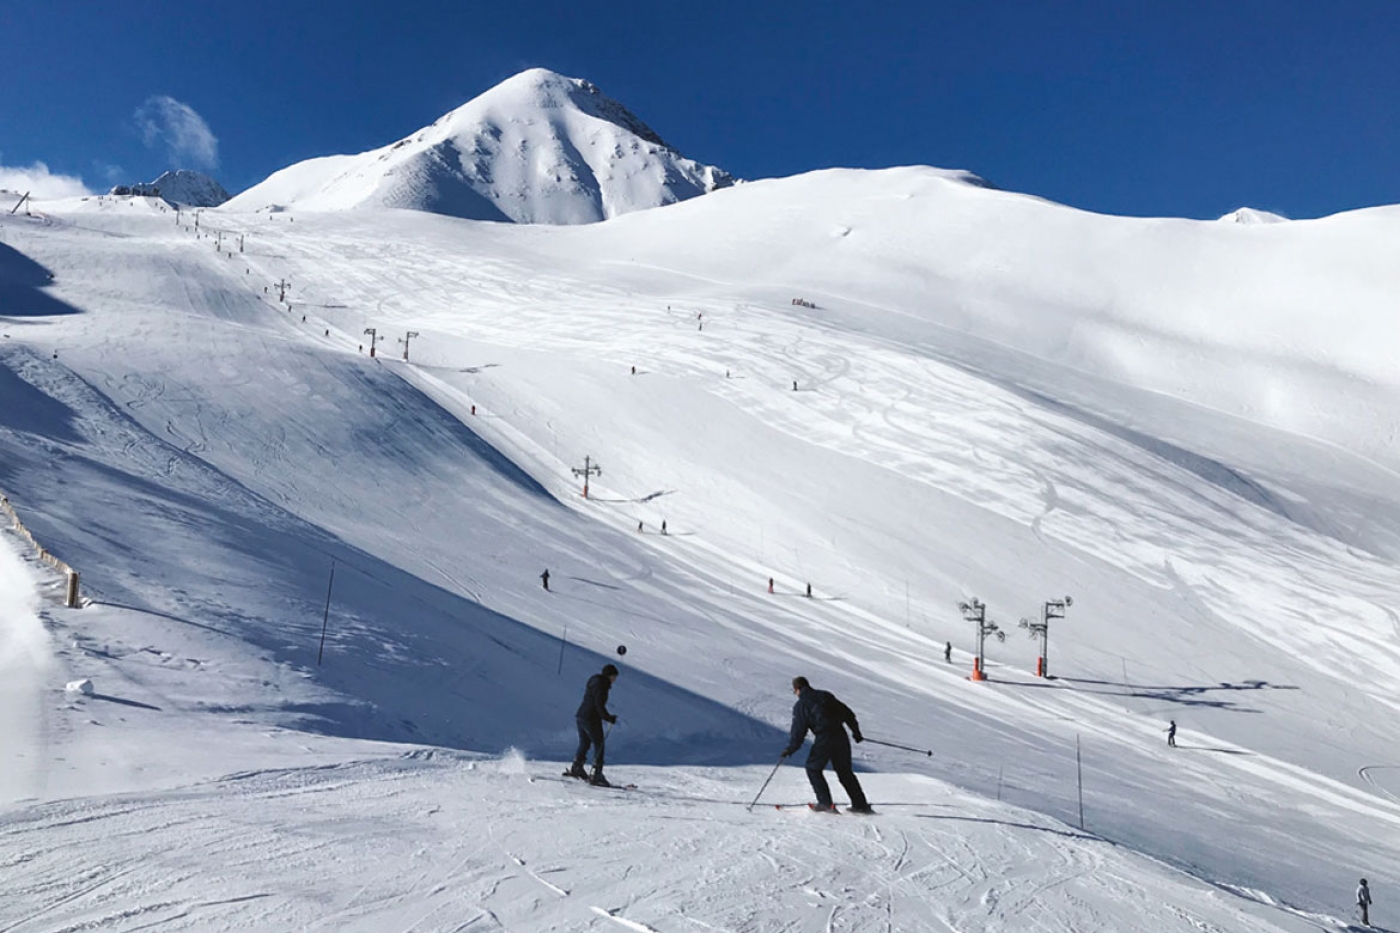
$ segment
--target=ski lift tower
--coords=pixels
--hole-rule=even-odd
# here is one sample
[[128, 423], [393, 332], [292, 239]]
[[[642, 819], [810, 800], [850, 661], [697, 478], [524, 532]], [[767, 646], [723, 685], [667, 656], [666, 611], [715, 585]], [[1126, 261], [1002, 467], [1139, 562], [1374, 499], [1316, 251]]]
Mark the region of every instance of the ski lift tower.
[[589, 477], [595, 475], [601, 476], [601, 468], [595, 463], [591, 461], [591, 456], [585, 456], [585, 466], [581, 468], [576, 467], [571, 468], [574, 475], [582, 477], [583, 481], [583, 497], [588, 499], [589, 493]]
[[984, 669], [984, 650], [986, 636], [991, 635], [1001, 641], [1005, 641], [1005, 634], [996, 623], [987, 621], [986, 616], [986, 605], [975, 597], [969, 602], [964, 602], [959, 604], [964, 620], [972, 622], [976, 625], [977, 650], [973, 670], [970, 679], [974, 681], [986, 680]]
[[1050, 619], [1063, 619], [1067, 608], [1072, 606], [1072, 598], [1068, 595], [1061, 600], [1049, 600], [1043, 604], [1041, 621], [1035, 622], [1023, 618], [1018, 625], [1027, 630], [1031, 637], [1040, 637], [1040, 651], [1037, 659], [1036, 676], [1048, 679], [1048, 627]]

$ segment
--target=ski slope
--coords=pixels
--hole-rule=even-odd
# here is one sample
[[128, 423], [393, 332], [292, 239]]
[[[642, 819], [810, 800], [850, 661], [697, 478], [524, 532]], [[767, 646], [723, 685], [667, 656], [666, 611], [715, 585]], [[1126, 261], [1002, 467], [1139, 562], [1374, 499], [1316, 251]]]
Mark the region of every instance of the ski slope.
[[[13, 554], [3, 580], [14, 704], [3, 729], [8, 780], [0, 850], [25, 893], [0, 916], [0, 929], [135, 928], [144, 923], [313, 927], [739, 929], [1343, 929], [1355, 878], [1366, 874], [1379, 898], [1400, 879], [1395, 846], [1397, 503], [1391, 263], [1400, 223], [1391, 208], [1271, 226], [1106, 218], [979, 186], [956, 172], [831, 172], [755, 184], [584, 228], [507, 227], [397, 211], [278, 215], [204, 211], [199, 234], [150, 202], [101, 199], [40, 204], [44, 216], [3, 220], [0, 484], [47, 546], [82, 571], [91, 606], [70, 612], [37, 595], [53, 583]], [[931, 757], [860, 745], [876, 821], [743, 809], [777, 759], [797, 672], [852, 704], [869, 736], [933, 750]], [[573, 749], [571, 714], [584, 678], [608, 659], [622, 663], [608, 770], [643, 790], [622, 798], [548, 780]], [[991, 682], [967, 681], [972, 634], [956, 603], [976, 595], [1010, 637], [990, 644]], [[1051, 632], [1050, 681], [1033, 678], [1035, 649], [1015, 623], [1068, 593], [1075, 604]], [[800, 768], [782, 768], [769, 793], [780, 802], [807, 799]], [[571, 472], [587, 455], [604, 468], [585, 501]], [[234, 837], [255, 855], [234, 867], [207, 846]], [[99, 697], [63, 696], [64, 681], [92, 676]], [[1075, 742], [1083, 748], [1085, 830], [1080, 831]], [[1178, 750], [1164, 748], [1166, 720], [1181, 724]], [[295, 787], [316, 800], [276, 804]], [[366, 354], [369, 327], [389, 340]]]

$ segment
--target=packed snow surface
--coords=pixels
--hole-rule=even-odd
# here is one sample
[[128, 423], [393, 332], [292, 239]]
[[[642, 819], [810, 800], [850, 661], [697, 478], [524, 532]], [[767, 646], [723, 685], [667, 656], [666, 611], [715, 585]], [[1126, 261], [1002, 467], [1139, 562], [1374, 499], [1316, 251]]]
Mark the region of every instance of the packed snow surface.
[[408, 137], [369, 153], [320, 157], [289, 166], [234, 198], [228, 206], [238, 210], [341, 210], [372, 206], [414, 209], [464, 218], [534, 224], [583, 224], [680, 201], [734, 184], [727, 172], [683, 157], [621, 104], [605, 96], [592, 83], [533, 68], [516, 75]]
[[[61, 582], [12, 531], [0, 535], [0, 859], [7, 874], [0, 930], [305, 929], [1330, 931], [1350, 929], [1356, 879], [1370, 878], [1382, 930], [1399, 883], [1400, 459], [1396, 447], [1400, 212], [1390, 207], [1269, 226], [1105, 217], [986, 187], [961, 173], [911, 169], [825, 172], [740, 186], [670, 207], [576, 228], [481, 223], [413, 211], [203, 212], [199, 229], [152, 200], [53, 201], [0, 220], [0, 483], [36, 538], [83, 573], [84, 608], [61, 609]], [[868, 740], [855, 748], [875, 818], [772, 808], [812, 799], [797, 756], [783, 765], [750, 811], [782, 748], [797, 673], [854, 706]], [[607, 772], [637, 790], [599, 790], [564, 779], [583, 682], [609, 660], [619, 665]], [[974, 631], [958, 607], [977, 597], [1007, 638], [987, 640], [989, 681], [969, 681]], [[1049, 679], [1035, 677], [1037, 647], [1018, 623], [1068, 595], [1074, 602], [1050, 628]], [[602, 470], [580, 496], [584, 460]]]

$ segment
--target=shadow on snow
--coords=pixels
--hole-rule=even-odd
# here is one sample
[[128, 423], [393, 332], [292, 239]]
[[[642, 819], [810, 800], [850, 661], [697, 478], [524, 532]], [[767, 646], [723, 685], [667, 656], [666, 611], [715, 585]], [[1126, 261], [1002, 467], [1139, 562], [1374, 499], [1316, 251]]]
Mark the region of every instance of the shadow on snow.
[[[578, 739], [573, 719], [586, 679], [610, 660], [624, 669], [609, 704], [621, 719], [607, 742], [610, 764], [768, 764], [786, 737], [780, 729], [576, 644], [561, 639], [407, 572], [288, 512], [197, 457], [143, 430], [130, 416], [69, 372], [62, 394], [84, 407], [81, 414], [43, 388], [10, 375], [0, 455], [11, 490], [31, 505], [26, 520], [53, 551], [83, 571], [85, 590], [101, 605], [144, 613], [254, 646], [270, 659], [310, 680], [307, 691], [291, 697], [270, 691], [249, 696], [250, 704], [285, 726], [336, 736], [426, 744], [491, 753], [514, 746], [533, 756], [567, 759]], [[467, 446], [525, 494], [544, 494], [537, 485], [478, 438]], [[65, 492], [77, 489], [106, 507], [91, 516], [65, 514]], [[324, 660], [317, 662], [331, 561], [336, 567]], [[115, 449], [112, 437], [135, 437], [138, 448]], [[120, 650], [108, 653], [113, 665], [128, 663]], [[28, 456], [35, 446], [49, 449], [44, 456]]]

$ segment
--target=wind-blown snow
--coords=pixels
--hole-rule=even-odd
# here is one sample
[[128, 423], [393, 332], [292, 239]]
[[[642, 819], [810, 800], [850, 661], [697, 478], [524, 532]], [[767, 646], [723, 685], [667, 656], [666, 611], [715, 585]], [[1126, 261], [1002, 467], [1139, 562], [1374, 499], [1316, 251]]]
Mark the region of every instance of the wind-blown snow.
[[237, 196], [227, 205], [234, 210], [341, 210], [370, 206], [405, 208], [464, 218], [535, 224], [583, 224], [691, 198], [734, 183], [725, 171], [682, 157], [621, 104], [605, 96], [591, 83], [538, 68], [516, 75], [408, 137], [383, 148], [352, 156], [328, 156], [291, 165]]
[[[8, 867], [0, 929], [250, 928], [805, 929], [1341, 930], [1361, 874], [1380, 894], [1398, 887], [1394, 691], [1400, 672], [1400, 487], [1395, 450], [1396, 208], [1261, 226], [1104, 217], [985, 187], [960, 174], [912, 168], [768, 180], [592, 227], [509, 226], [397, 211], [203, 214], [202, 240], [148, 201], [40, 203], [41, 216], [0, 218], [0, 485], [43, 541], [83, 572], [88, 608], [59, 610], [48, 571], [0, 562], [0, 609], [45, 650], [5, 696], [3, 762], [17, 776], [0, 811], [0, 861]], [[931, 756], [865, 743], [856, 749], [878, 818], [824, 817], [763, 806], [809, 799], [800, 767], [781, 767], [756, 810], [745, 809], [777, 761], [797, 673], [850, 702], [869, 737], [929, 749]], [[621, 665], [607, 770], [639, 791], [597, 791], [556, 779], [574, 745], [572, 714], [585, 677], [609, 660]], [[989, 644], [991, 682], [969, 682], [971, 631], [956, 604], [977, 595], [1009, 637]], [[1050, 680], [1034, 678], [1035, 648], [1016, 624], [1067, 593], [1075, 604], [1051, 629]], [[244, 236], [247, 252], [217, 254], [211, 228]], [[602, 465], [584, 501], [572, 467]], [[1084, 831], [1080, 831], [1075, 746], [1082, 748]], [[92, 697], [64, 695], [64, 683], [92, 679]], [[1180, 723], [1179, 749], [1164, 747], [1166, 720]], [[290, 309], [266, 288], [290, 280]]]

